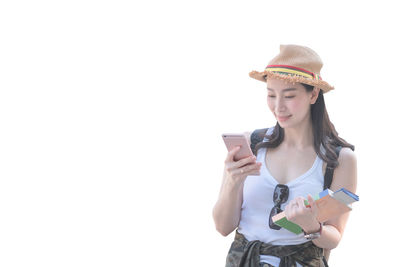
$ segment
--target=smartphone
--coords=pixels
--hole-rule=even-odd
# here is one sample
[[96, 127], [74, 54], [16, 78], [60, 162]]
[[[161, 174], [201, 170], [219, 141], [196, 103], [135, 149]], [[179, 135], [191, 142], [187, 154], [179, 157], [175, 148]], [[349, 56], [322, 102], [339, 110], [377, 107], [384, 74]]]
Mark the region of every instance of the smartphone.
[[252, 151], [245, 135], [244, 134], [232, 133], [225, 133], [221, 135], [223, 136], [222, 137], [229, 152], [230, 151], [235, 148], [233, 147], [239, 146], [241, 146], [240, 147], [239, 151], [235, 154], [234, 158], [234, 162], [239, 160], [253, 155]]

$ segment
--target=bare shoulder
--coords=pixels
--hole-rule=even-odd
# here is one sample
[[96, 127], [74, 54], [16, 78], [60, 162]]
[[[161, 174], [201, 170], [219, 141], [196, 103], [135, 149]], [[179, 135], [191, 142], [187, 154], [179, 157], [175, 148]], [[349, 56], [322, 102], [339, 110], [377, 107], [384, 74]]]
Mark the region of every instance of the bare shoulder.
[[344, 187], [351, 191], [355, 192], [356, 188], [357, 180], [357, 161], [356, 154], [350, 148], [346, 147], [341, 149], [338, 160], [339, 164], [335, 169], [331, 188], [334, 190], [340, 189], [340, 188]]
[[345, 168], [352, 168], [356, 167], [357, 162], [356, 155], [354, 151], [347, 147], [345, 147], [341, 149], [338, 160], [339, 162], [339, 166], [341, 165]]

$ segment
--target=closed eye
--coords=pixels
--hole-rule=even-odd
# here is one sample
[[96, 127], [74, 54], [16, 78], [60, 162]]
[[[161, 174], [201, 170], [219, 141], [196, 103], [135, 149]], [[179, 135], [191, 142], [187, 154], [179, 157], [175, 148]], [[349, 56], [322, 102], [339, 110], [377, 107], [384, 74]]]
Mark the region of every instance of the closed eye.
[[[293, 98], [296, 96], [287, 96], [284, 98]], [[274, 98], [276, 97], [272, 95], [268, 95], [268, 97], [273, 98]]]

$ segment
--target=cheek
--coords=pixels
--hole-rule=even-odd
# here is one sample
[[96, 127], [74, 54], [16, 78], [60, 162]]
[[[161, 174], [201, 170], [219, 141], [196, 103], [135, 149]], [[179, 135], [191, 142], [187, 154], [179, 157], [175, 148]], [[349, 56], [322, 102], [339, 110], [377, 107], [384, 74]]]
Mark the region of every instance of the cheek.
[[307, 105], [306, 107], [304, 101], [291, 101], [291, 102], [287, 104], [288, 109], [294, 114], [300, 114], [305, 113], [303, 112], [307, 110]]
[[275, 106], [274, 101], [269, 98], [267, 98], [267, 103], [270, 110], [273, 111]]
[[287, 104], [288, 108], [293, 111], [296, 111], [301, 110], [301, 103], [298, 101], [289, 101], [291, 102]]

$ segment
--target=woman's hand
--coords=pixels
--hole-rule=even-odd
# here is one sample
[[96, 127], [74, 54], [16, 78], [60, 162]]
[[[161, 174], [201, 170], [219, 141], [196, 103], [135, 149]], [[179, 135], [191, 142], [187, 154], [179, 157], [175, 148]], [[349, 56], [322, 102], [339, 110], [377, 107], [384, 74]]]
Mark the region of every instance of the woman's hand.
[[316, 204], [311, 195], [308, 195], [308, 201], [310, 205], [309, 207], [306, 207], [304, 203], [305, 199], [304, 197], [298, 197], [292, 200], [286, 205], [285, 210], [285, 215], [288, 220], [299, 225], [306, 233], [318, 232], [320, 225], [317, 219], [318, 212], [318, 208]]
[[256, 162], [256, 156], [251, 156], [242, 159], [238, 161], [234, 161], [234, 157], [239, 150], [241, 146], [237, 146], [229, 152], [225, 161], [224, 175], [229, 184], [241, 184], [245, 179], [249, 175], [260, 175], [261, 162]]
[[213, 216], [216, 228], [223, 236], [227, 236], [238, 227], [240, 221], [242, 202], [243, 204], [243, 191], [244, 181], [248, 175], [259, 175], [260, 171], [261, 163], [257, 163], [255, 157], [251, 156], [234, 162], [234, 157], [238, 152], [240, 147], [237, 147], [229, 151], [226, 158], [222, 183], [218, 200], [213, 209]]

